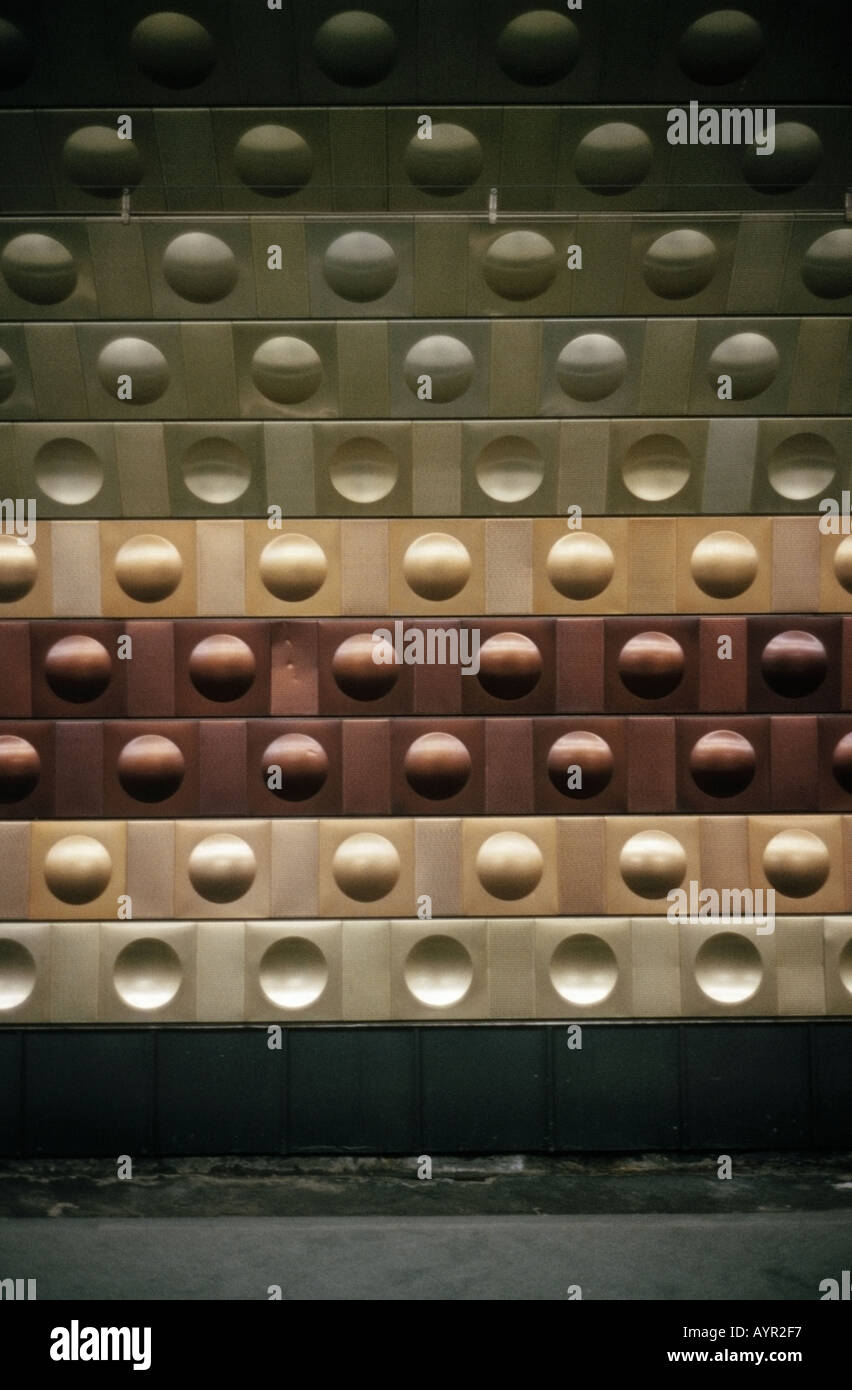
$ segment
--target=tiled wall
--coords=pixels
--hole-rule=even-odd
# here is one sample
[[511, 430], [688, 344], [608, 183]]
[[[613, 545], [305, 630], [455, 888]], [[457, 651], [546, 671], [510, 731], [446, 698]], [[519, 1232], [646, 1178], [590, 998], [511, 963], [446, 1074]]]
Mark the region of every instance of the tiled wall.
[[[325, 0], [194, 0], [169, 13], [148, 4], [4, 0], [0, 31], [0, 1153], [387, 1152], [823, 1146], [849, 1143], [852, 1023], [852, 539], [819, 514], [850, 489], [852, 230], [844, 216], [851, 126], [841, 4], [758, 0], [735, 12], [679, 0], [593, 0], [528, 9], [518, 0], [379, 0], [365, 13]], [[740, 143], [672, 143], [671, 109], [738, 109]], [[672, 918], [671, 894], [750, 892], [749, 921]], [[745, 118], [772, 104], [772, 152]]]

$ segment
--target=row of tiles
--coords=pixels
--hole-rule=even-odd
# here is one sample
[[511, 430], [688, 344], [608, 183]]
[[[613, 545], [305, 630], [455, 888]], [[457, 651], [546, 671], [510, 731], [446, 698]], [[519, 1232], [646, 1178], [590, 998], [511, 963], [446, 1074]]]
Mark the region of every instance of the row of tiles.
[[848, 708], [852, 678], [852, 616], [737, 616], [712, 617], [440, 618], [437, 626], [424, 619], [151, 619], [66, 621], [13, 619], [0, 620], [0, 707], [7, 718], [91, 716], [106, 718], [304, 716], [619, 713], [816, 713]]
[[318, 419], [348, 416], [429, 419], [490, 416], [628, 416], [646, 408], [687, 415], [740, 416], [805, 412], [843, 415], [852, 412], [852, 378], [848, 318], [775, 318], [407, 320], [0, 324], [0, 419], [176, 420], [214, 417]]
[[247, 218], [238, 222], [215, 218], [121, 222], [71, 219], [10, 223], [0, 239], [0, 319], [292, 318], [523, 315], [533, 308], [542, 315], [748, 313], [845, 311], [852, 302], [852, 228], [841, 226], [836, 216], [803, 220], [781, 215], [770, 223], [746, 217], [693, 219], [627, 217], [616, 222], [582, 218], [533, 224], [501, 218], [499, 227], [473, 217], [442, 220], [406, 218], [393, 221]]
[[852, 1014], [852, 917], [779, 918], [770, 932], [752, 922], [672, 923], [651, 918], [470, 919], [304, 922], [160, 922], [145, 924], [106, 922], [3, 924], [0, 928], [0, 1022], [243, 1022], [288, 1017], [308, 1022], [455, 1019], [690, 1017]]
[[[852, 419], [809, 418], [797, 410], [797, 418], [460, 421], [240, 422], [0, 423], [0, 492], [3, 498], [33, 498], [45, 517], [147, 517], [262, 516], [277, 508], [284, 516], [557, 515], [578, 506], [584, 514], [671, 514], [816, 513], [827, 494], [839, 501], [852, 484]], [[74, 396], [46, 362], [33, 383], [39, 408], [74, 406]], [[666, 409], [665, 383], [652, 381], [639, 390], [642, 408]], [[347, 408], [358, 415], [359, 401], [347, 399]]]
[[629, 0], [598, 0], [584, 8], [581, 0], [529, 9], [524, 0], [404, 0], [372, 0], [367, 10], [340, 10], [340, 0], [269, 0], [249, 6], [239, 0], [195, 0], [175, 11], [152, 12], [149, 0], [124, 0], [120, 6], [105, 6], [98, 0], [77, 0], [72, 12], [62, 0], [7, 0], [0, 40], [3, 104], [38, 106], [79, 100], [79, 67], [85, 68], [87, 98], [102, 103], [121, 101], [243, 105], [269, 101], [348, 103], [408, 101], [494, 101], [661, 100], [714, 93], [726, 98], [734, 82], [738, 101], [776, 100], [783, 91], [814, 102], [845, 98], [848, 90], [842, 65], [838, 5], [830, 0], [809, 0], [807, 44], [800, 41], [801, 12], [794, 0], [752, 0], [746, 13], [692, 0], [650, 0], [639, 8]]
[[841, 811], [850, 809], [852, 790], [852, 714], [729, 718], [639, 717], [443, 719], [156, 721], [0, 721], [0, 805], [8, 818], [240, 816], [499, 815], [619, 813]]
[[0, 197], [3, 213], [26, 214], [102, 212], [114, 208], [127, 188], [133, 212], [298, 211], [484, 211], [494, 187], [505, 211], [655, 211], [808, 209], [842, 209], [850, 124], [850, 107], [787, 105], [755, 110], [731, 106], [701, 116], [703, 140], [699, 139], [699, 107], [673, 118], [671, 105], [502, 107], [490, 105], [434, 108], [365, 106], [343, 111], [326, 108], [151, 109], [122, 104], [118, 109], [0, 110], [0, 159], [6, 172]]
[[574, 519], [436, 520], [431, 527], [415, 520], [287, 521], [72, 521], [37, 522], [37, 503], [7, 499], [0, 506], [7, 532], [0, 535], [0, 611], [5, 617], [157, 617], [388, 614], [419, 616], [450, 614], [725, 613], [852, 610], [852, 537], [826, 534], [827, 517], [591, 519], [579, 530]]
[[615, 914], [697, 912], [687, 906], [704, 891], [737, 896], [739, 913], [760, 916], [764, 911], [844, 913], [852, 908], [852, 817], [839, 815], [774, 816], [636, 816], [239, 820], [0, 822], [2, 909], [4, 919], [54, 919], [287, 918], [395, 915]]

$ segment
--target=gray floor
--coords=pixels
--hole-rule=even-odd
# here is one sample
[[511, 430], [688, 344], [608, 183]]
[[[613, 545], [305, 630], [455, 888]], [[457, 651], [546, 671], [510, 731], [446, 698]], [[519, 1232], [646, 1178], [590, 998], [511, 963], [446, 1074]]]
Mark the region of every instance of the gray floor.
[[0, 1219], [0, 1260], [3, 1276], [36, 1278], [38, 1299], [267, 1299], [269, 1285], [280, 1285], [284, 1300], [568, 1300], [568, 1286], [580, 1284], [583, 1300], [757, 1300], [819, 1300], [819, 1281], [849, 1267], [852, 1250], [852, 1213], [810, 1211], [706, 1216], [678, 1215], [280, 1218]]
[[105, 1160], [31, 1160], [0, 1163], [0, 1278], [36, 1278], [38, 1299], [267, 1300], [269, 1285], [280, 1285], [283, 1300], [567, 1300], [569, 1286], [580, 1284], [583, 1300], [819, 1300], [819, 1282], [852, 1267], [852, 1154], [735, 1155], [732, 1180], [718, 1180], [715, 1157], [654, 1155], [557, 1157], [435, 1158], [431, 1181], [419, 1181], [411, 1158], [195, 1158], [139, 1161], [130, 1181], [117, 1181], [115, 1164]]

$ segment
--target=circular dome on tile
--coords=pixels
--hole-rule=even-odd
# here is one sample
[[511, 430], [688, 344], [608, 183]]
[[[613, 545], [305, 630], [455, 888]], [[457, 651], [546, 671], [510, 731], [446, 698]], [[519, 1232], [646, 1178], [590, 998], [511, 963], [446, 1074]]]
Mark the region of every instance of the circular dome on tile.
[[396, 458], [392, 451], [384, 442], [368, 437], [357, 437], [348, 440], [337, 446], [330, 457], [328, 468], [330, 481], [335, 490], [348, 501], [363, 505], [369, 505], [383, 499], [393, 491], [398, 479], [398, 466]]
[[469, 991], [474, 975], [473, 962], [468, 951], [459, 940], [445, 935], [432, 935], [423, 938], [414, 945], [407, 955], [404, 967], [405, 984], [411, 995], [422, 1004], [436, 1008], [445, 1008], [458, 1004]]
[[834, 479], [838, 465], [837, 454], [832, 444], [821, 435], [802, 433], [791, 436], [776, 447], [770, 457], [767, 468], [770, 485], [778, 495], [792, 501], [809, 500], [822, 495]]
[[480, 665], [478, 679], [483, 689], [497, 699], [511, 700], [523, 698], [531, 692], [539, 682], [543, 668], [542, 655], [536, 643], [523, 634], [509, 631], [499, 633], [487, 639], [480, 647]]
[[208, 77], [216, 63], [216, 49], [211, 35], [198, 21], [182, 13], [167, 11], [149, 15], [134, 26], [131, 36], [131, 49], [134, 61], [141, 72], [155, 83], [173, 89], [184, 89], [196, 86]]
[[771, 886], [786, 896], [798, 899], [809, 896], [818, 891], [828, 879], [831, 867], [829, 850], [821, 838], [809, 830], [797, 828], [783, 831], [775, 835], [766, 845], [763, 855], [763, 869]]
[[580, 142], [574, 155], [574, 167], [577, 179], [588, 190], [603, 196], [612, 196], [628, 192], [641, 183], [650, 171], [653, 157], [653, 146], [647, 134], [636, 125], [625, 122], [609, 122], [592, 129]]
[[302, 601], [314, 595], [322, 588], [328, 573], [328, 563], [324, 550], [314, 539], [299, 533], [290, 533], [275, 538], [267, 543], [262, 552], [259, 561], [260, 576], [265, 587], [273, 596], [283, 601], [293, 602]]
[[642, 268], [645, 282], [654, 293], [663, 298], [673, 300], [688, 298], [699, 293], [709, 285], [716, 271], [719, 257], [716, 245], [706, 233], [693, 229], [675, 229], [660, 236], [651, 245], [645, 255]]
[[792, 699], [810, 695], [822, 685], [828, 671], [828, 656], [824, 645], [816, 635], [810, 632], [798, 630], [788, 630], [777, 634], [767, 642], [761, 655], [761, 668], [764, 680], [776, 694]]
[[504, 233], [493, 240], [484, 255], [482, 265], [483, 277], [491, 290], [503, 298], [514, 301], [530, 300], [543, 293], [553, 284], [560, 266], [559, 257], [551, 241], [538, 232], [520, 229]]
[[836, 744], [832, 754], [832, 770], [835, 780], [844, 791], [852, 793], [852, 733], [846, 733]]
[[161, 601], [175, 592], [183, 576], [183, 560], [177, 547], [170, 540], [155, 534], [142, 534], [131, 538], [120, 547], [115, 557], [114, 566], [116, 579], [123, 592], [136, 601], [151, 603]]
[[239, 138], [234, 151], [234, 165], [239, 178], [257, 194], [267, 197], [277, 197], [292, 194], [305, 186], [311, 178], [314, 165], [314, 156], [308, 143], [295, 131], [282, 125], [267, 123], [250, 128]]
[[544, 869], [544, 858], [538, 845], [527, 835], [514, 831], [502, 831], [489, 836], [480, 846], [476, 856], [476, 872], [482, 886], [493, 896], [503, 901], [516, 901], [528, 895], [539, 885]]
[[257, 869], [256, 857], [250, 845], [240, 837], [230, 833], [218, 833], [207, 836], [196, 844], [189, 855], [188, 866], [189, 879], [196, 893], [207, 901], [219, 904], [234, 902], [248, 892], [255, 880]]
[[409, 141], [404, 158], [405, 170], [412, 183], [423, 191], [436, 196], [451, 196], [470, 188], [480, 176], [484, 163], [483, 151], [479, 141], [473, 133], [462, 126], [452, 123], [439, 122], [432, 125], [431, 139], [421, 139], [417, 134]]
[[567, 76], [576, 64], [580, 50], [580, 35], [576, 26], [570, 19], [552, 10], [537, 9], [521, 14], [505, 25], [497, 39], [496, 54], [499, 65], [505, 74], [520, 85], [539, 86], [552, 85]]
[[409, 786], [418, 794], [431, 800], [444, 800], [456, 795], [467, 785], [471, 774], [472, 764], [469, 751], [462, 741], [447, 732], [439, 731], [424, 734], [413, 741], [406, 751], [404, 759], [404, 773]]
[[119, 399], [120, 376], [129, 376], [132, 395], [129, 399], [130, 404], [149, 404], [159, 399], [169, 386], [170, 374], [168, 363], [162, 352], [153, 343], [141, 338], [128, 336], [115, 339], [105, 345], [99, 354], [97, 362], [98, 375], [104, 390], [115, 399]]
[[622, 479], [625, 487], [632, 495], [640, 500], [653, 503], [669, 500], [683, 490], [690, 478], [692, 462], [689, 452], [683, 442], [666, 434], [653, 434], [640, 438], [627, 448], [622, 468]]
[[19, 600], [32, 590], [36, 582], [38, 571], [38, 564], [33, 547], [20, 537], [0, 534], [0, 602], [7, 603]]
[[0, 1013], [19, 1007], [29, 998], [35, 987], [37, 974], [35, 960], [29, 951], [20, 942], [7, 938], [0, 938]]
[[615, 558], [611, 549], [605, 540], [591, 532], [579, 531], [561, 537], [552, 545], [547, 558], [547, 569], [549, 580], [558, 593], [567, 598], [580, 601], [597, 596], [607, 588], [615, 572]]
[[544, 461], [538, 449], [532, 441], [513, 435], [494, 438], [480, 450], [475, 463], [475, 474], [478, 485], [484, 494], [496, 502], [511, 504], [526, 500], [538, 490], [544, 477]]
[[802, 123], [789, 121], [775, 124], [775, 148], [771, 155], [759, 153], [757, 145], [748, 146], [743, 157], [743, 172], [746, 180], [755, 190], [769, 194], [789, 193], [806, 184], [817, 170], [823, 157], [823, 148], [820, 138], [812, 128]]
[[457, 338], [444, 334], [438, 334], [422, 338], [409, 349], [404, 362], [404, 373], [406, 381], [413, 394], [417, 395], [422, 375], [428, 376], [431, 383], [431, 400], [437, 403], [448, 403], [462, 396], [473, 382], [476, 366], [474, 357], [469, 347]]
[[847, 592], [852, 592], [852, 537], [846, 537], [836, 548], [833, 558], [833, 569], [838, 582]]
[[9, 287], [21, 298], [38, 305], [52, 305], [67, 299], [75, 290], [77, 282], [77, 269], [74, 258], [65, 246], [57, 239], [40, 233], [30, 232], [18, 235], [7, 242], [0, 257], [0, 268]]
[[338, 845], [332, 860], [332, 873], [340, 891], [357, 902], [374, 902], [384, 897], [396, 886], [401, 870], [400, 857], [395, 845], [384, 836], [371, 832], [360, 832], [349, 836]]
[[579, 1007], [592, 1007], [605, 1001], [611, 994], [618, 980], [618, 964], [613, 950], [604, 939], [589, 933], [576, 933], [562, 941], [552, 953], [549, 968], [550, 980], [555, 990], [567, 1003]]
[[159, 803], [174, 795], [183, 782], [186, 769], [182, 750], [170, 739], [161, 735], [145, 734], [129, 740], [121, 749], [117, 758], [116, 769], [118, 780], [123, 790], [135, 800], [148, 804]]
[[206, 637], [195, 645], [190, 655], [189, 672], [193, 685], [205, 698], [218, 702], [227, 702], [241, 698], [252, 686], [256, 673], [256, 662], [254, 653], [249, 645], [235, 635], [220, 633]]
[[69, 178], [84, 191], [95, 197], [118, 198], [126, 188], [134, 189], [142, 179], [143, 167], [140, 152], [132, 139], [120, 138], [116, 126], [91, 125], [82, 127], [70, 134], [64, 143], [62, 156], [64, 168]]
[[753, 781], [757, 762], [754, 748], [747, 738], [731, 730], [721, 729], [712, 731], [697, 739], [690, 752], [689, 768], [692, 778], [698, 788], [707, 795], [718, 798], [724, 798], [740, 795]]
[[322, 362], [314, 347], [302, 339], [287, 335], [280, 335], [266, 340], [254, 352], [251, 364], [251, 374], [257, 389], [272, 402], [285, 405], [297, 404], [313, 396], [321, 384], [323, 373]]
[[163, 257], [163, 274], [171, 289], [181, 297], [193, 303], [211, 303], [224, 298], [234, 289], [238, 279], [237, 261], [232, 249], [220, 238], [205, 232], [192, 231], [177, 235], [166, 247]]
[[52, 691], [61, 699], [74, 703], [86, 703], [99, 697], [108, 687], [112, 672], [112, 660], [106, 648], [97, 640], [87, 635], [71, 634], [54, 642], [45, 656], [44, 671], [46, 680]]
[[251, 462], [243, 450], [231, 440], [217, 437], [209, 437], [195, 442], [184, 451], [179, 465], [183, 482], [190, 493], [201, 501], [214, 505], [227, 505], [235, 501], [247, 491], [251, 482]]
[[629, 639], [621, 649], [618, 659], [618, 671], [624, 686], [633, 694], [644, 699], [661, 699], [671, 694], [680, 684], [683, 676], [685, 664], [684, 652], [679, 643], [670, 635], [656, 631], [641, 632]]
[[388, 240], [374, 233], [365, 231], [352, 231], [337, 237], [326, 250], [323, 260], [323, 274], [328, 285], [338, 295], [349, 302], [362, 303], [375, 301], [388, 293], [397, 280], [399, 269], [396, 253]]
[[780, 356], [773, 342], [762, 334], [751, 332], [741, 332], [724, 339], [712, 352], [708, 365], [708, 378], [714, 394], [718, 386], [718, 375], [727, 375], [731, 377], [732, 400], [745, 400], [758, 396], [773, 383], [780, 365]]
[[16, 375], [13, 362], [6, 352], [0, 349], [0, 403], [5, 402], [13, 394], [16, 384]]
[[552, 785], [565, 797], [584, 800], [600, 794], [610, 783], [614, 769], [614, 758], [609, 744], [601, 737], [588, 731], [576, 730], [559, 737], [550, 748], [547, 758], [547, 770]]
[[360, 88], [375, 85], [387, 76], [395, 64], [398, 46], [396, 36], [390, 25], [380, 16], [361, 10], [348, 10], [339, 13], [326, 20], [315, 33], [313, 41], [314, 54], [318, 66], [332, 80], [340, 85]]
[[736, 9], [720, 9], [705, 15], [689, 25], [678, 40], [677, 55], [681, 70], [696, 82], [707, 85], [724, 85], [737, 81], [748, 73], [763, 53], [766, 42], [761, 27], [751, 15]]
[[471, 575], [471, 560], [468, 550], [458, 538], [445, 533], [431, 532], [414, 539], [406, 549], [402, 562], [403, 573], [407, 586], [419, 597], [436, 603], [456, 596], [463, 590]]
[[624, 882], [631, 891], [644, 899], [655, 900], [663, 898], [682, 883], [687, 869], [687, 858], [683, 847], [677, 839], [669, 833], [658, 830], [646, 830], [633, 835], [622, 847], [619, 858], [619, 868]]
[[29, 40], [17, 26], [5, 19], [0, 19], [0, 90], [7, 90], [21, 85], [31, 74], [34, 64], [34, 55]]
[[627, 371], [627, 356], [621, 344], [607, 334], [599, 333], [585, 333], [572, 340], [562, 348], [557, 359], [556, 368], [557, 379], [562, 390], [567, 396], [582, 402], [597, 401], [609, 396], [622, 385]]
[[731, 932], [721, 932], [711, 936], [701, 944], [695, 958], [695, 979], [703, 994], [714, 1002], [724, 1005], [743, 1004], [757, 992], [763, 977], [763, 968], [759, 951], [750, 938]]
[[95, 451], [81, 440], [63, 437], [49, 440], [38, 449], [34, 459], [35, 481], [40, 491], [52, 500], [66, 506], [82, 505], [92, 500], [102, 489], [104, 477], [103, 466]]
[[852, 227], [834, 228], [815, 240], [808, 248], [803, 259], [801, 275], [804, 284], [814, 295], [827, 300], [845, 297], [852, 293]]
[[[340, 690], [351, 698], [361, 701], [369, 701], [381, 698], [391, 690], [398, 679], [399, 667], [394, 664], [394, 649], [384, 637], [375, 642], [371, 632], [355, 634], [345, 639], [335, 650], [332, 660], [332, 674]], [[381, 660], [374, 659], [377, 654]]]
[[318, 1001], [326, 988], [329, 972], [326, 957], [316, 943], [297, 936], [287, 936], [269, 946], [262, 956], [259, 966], [259, 983], [265, 997], [278, 1008], [296, 1011], [306, 1008]]
[[44, 879], [51, 893], [61, 901], [70, 905], [81, 905], [96, 900], [106, 889], [112, 876], [113, 866], [109, 851], [100, 841], [88, 835], [74, 834], [59, 839], [49, 848], [44, 860]]
[[751, 587], [758, 573], [759, 557], [756, 548], [748, 538], [735, 531], [721, 530], [709, 534], [702, 538], [693, 549], [690, 560], [691, 573], [695, 583], [705, 594], [718, 599], [729, 599], [742, 595]]
[[143, 937], [131, 942], [118, 953], [113, 970], [113, 987], [124, 1004], [139, 1011], [153, 1011], [164, 1007], [174, 999], [181, 986], [183, 970], [178, 954], [167, 942], [155, 937]]
[[13, 804], [30, 795], [39, 782], [41, 770], [41, 761], [38, 752], [27, 740], [15, 735], [0, 735], [0, 804]]
[[329, 765], [327, 753], [321, 743], [304, 733], [289, 733], [275, 738], [265, 749], [262, 760], [263, 783], [281, 799], [287, 801], [304, 801], [315, 795], [324, 785], [328, 775]]
[[840, 982], [847, 993], [852, 994], [852, 939], [848, 939], [839, 953], [837, 967]]

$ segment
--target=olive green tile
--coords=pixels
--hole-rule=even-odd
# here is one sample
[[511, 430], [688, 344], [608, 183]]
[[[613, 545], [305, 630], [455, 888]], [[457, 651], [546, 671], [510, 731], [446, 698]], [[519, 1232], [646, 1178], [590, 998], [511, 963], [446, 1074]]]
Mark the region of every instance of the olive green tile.
[[302, 218], [284, 219], [265, 219], [251, 221], [251, 230], [258, 312], [260, 317], [304, 317], [310, 313], [307, 273], [307, 259], [305, 225]]
[[651, 414], [681, 414], [687, 412], [696, 333], [696, 321], [692, 319], [677, 320], [651, 319], [647, 322], [639, 400], [639, 412]]
[[380, 321], [341, 322], [337, 326], [337, 339], [339, 382], [339, 411], [342, 416], [356, 418], [382, 417], [390, 414], [390, 395], [388, 373], [388, 340], [387, 323]]
[[185, 323], [180, 326], [184, 360], [186, 364], [186, 388], [189, 415], [202, 418], [231, 417], [238, 415], [238, 401], [231, 325], [226, 323]]
[[469, 312], [467, 303], [468, 223], [464, 221], [444, 221], [436, 220], [417, 220], [414, 225], [414, 312], [417, 316], [456, 317]]
[[213, 139], [211, 112], [206, 109], [193, 110], [156, 110], [154, 115], [167, 207], [170, 212], [197, 211], [216, 211], [222, 207], [222, 197]]
[[150, 316], [152, 312], [151, 298], [143, 240], [143, 223], [132, 219], [125, 223], [117, 219], [107, 221], [90, 218], [87, 223], [89, 242], [91, 247], [100, 316], [107, 319], [142, 318]]

